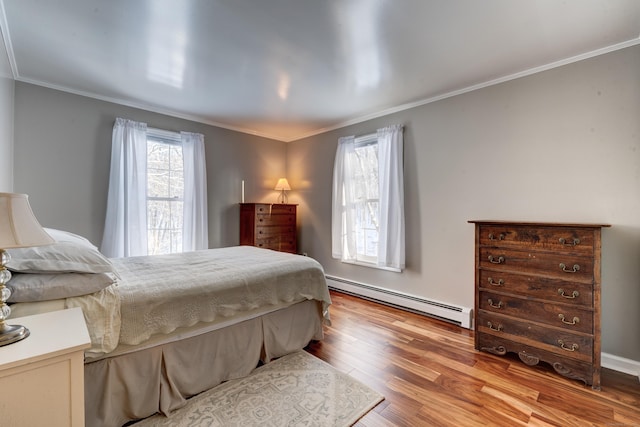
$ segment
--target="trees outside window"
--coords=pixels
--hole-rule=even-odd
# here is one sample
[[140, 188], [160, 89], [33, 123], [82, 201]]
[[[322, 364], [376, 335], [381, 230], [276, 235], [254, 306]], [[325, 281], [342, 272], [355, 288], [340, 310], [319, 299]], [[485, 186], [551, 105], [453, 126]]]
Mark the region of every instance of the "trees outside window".
[[147, 242], [149, 255], [174, 253], [182, 251], [183, 234], [184, 190], [183, 149], [180, 143], [148, 135], [147, 140]]
[[[379, 194], [378, 171], [378, 148], [377, 139], [373, 138], [357, 141], [348, 164], [352, 165], [353, 177], [352, 175], [353, 195], [350, 203], [354, 212], [353, 218], [356, 241], [356, 258], [360, 261], [376, 263], [378, 251], [379, 229]], [[347, 221], [345, 215], [342, 221]]]

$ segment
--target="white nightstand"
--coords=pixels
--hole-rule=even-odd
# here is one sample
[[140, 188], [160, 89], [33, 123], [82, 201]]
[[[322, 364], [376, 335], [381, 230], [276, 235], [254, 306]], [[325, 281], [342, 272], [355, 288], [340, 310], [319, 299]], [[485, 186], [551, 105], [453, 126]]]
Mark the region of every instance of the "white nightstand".
[[20, 324], [30, 329], [30, 336], [22, 341], [0, 348], [0, 423], [6, 427], [41, 426], [84, 426], [84, 349], [90, 348], [90, 339], [81, 308], [69, 309], [8, 320], [7, 324]]

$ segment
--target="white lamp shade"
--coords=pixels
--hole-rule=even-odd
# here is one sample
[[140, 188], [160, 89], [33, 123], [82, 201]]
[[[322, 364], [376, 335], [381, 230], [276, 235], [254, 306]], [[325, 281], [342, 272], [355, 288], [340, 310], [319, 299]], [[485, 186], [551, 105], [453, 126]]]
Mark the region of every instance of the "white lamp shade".
[[275, 189], [276, 190], [284, 190], [289, 191], [292, 189], [291, 188], [286, 178], [280, 178], [277, 183]]
[[44, 230], [35, 217], [29, 204], [27, 194], [4, 193], [0, 193], [0, 248], [6, 249], [13, 248], [44, 245], [54, 243], [54, 241], [48, 233]]

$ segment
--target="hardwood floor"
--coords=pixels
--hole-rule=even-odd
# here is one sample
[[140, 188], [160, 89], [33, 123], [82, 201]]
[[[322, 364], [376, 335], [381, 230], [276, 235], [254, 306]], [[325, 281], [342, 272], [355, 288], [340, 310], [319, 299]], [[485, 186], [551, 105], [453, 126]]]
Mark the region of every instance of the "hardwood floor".
[[332, 291], [331, 326], [325, 326], [325, 340], [308, 345], [307, 351], [365, 383], [385, 396], [385, 400], [357, 422], [356, 427], [399, 426], [572, 426], [640, 426], [640, 383], [637, 377], [606, 369], [602, 370], [602, 391], [595, 391], [581, 382], [564, 378], [547, 366], [528, 367], [516, 357], [501, 357], [475, 351], [473, 347], [473, 332], [447, 323]]

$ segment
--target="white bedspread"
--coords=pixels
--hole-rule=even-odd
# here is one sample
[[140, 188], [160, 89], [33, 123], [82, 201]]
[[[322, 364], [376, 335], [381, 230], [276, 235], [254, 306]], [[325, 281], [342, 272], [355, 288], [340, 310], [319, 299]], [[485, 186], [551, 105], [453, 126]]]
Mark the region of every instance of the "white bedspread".
[[112, 259], [113, 263], [121, 278], [118, 288], [121, 302], [121, 325], [119, 342], [129, 345], [136, 345], [157, 334], [167, 334], [178, 328], [191, 326], [201, 322], [220, 321], [260, 309], [312, 299], [323, 302], [323, 313], [327, 321], [330, 298], [321, 264], [311, 258], [247, 246], [239, 246], [169, 255]]
[[328, 309], [330, 298], [321, 264], [311, 258], [247, 246], [240, 246], [169, 255], [111, 259], [120, 277], [117, 283], [93, 294], [59, 300], [13, 304], [12, 318], [74, 307], [82, 307], [93, 345], [85, 354], [88, 358], [99, 358], [115, 350], [119, 344], [137, 345], [154, 336], [160, 341], [159, 335], [194, 326], [203, 330], [225, 325], [253, 317], [306, 300], [322, 301], [324, 319], [329, 320]]

